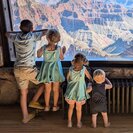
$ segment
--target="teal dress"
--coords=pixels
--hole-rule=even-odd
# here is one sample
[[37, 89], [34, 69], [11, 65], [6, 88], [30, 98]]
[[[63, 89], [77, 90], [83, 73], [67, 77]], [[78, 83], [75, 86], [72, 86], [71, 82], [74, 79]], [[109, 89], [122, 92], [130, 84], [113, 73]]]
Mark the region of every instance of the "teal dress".
[[76, 100], [77, 102], [89, 99], [90, 98], [89, 94], [86, 93], [86, 89], [85, 76], [85, 68], [83, 65], [83, 69], [79, 71], [77, 71], [73, 70], [73, 67], [70, 67], [69, 71], [70, 75], [70, 80], [68, 82], [67, 88], [65, 94], [64, 93], [65, 98], [69, 99], [70, 100]]
[[41, 66], [39, 73], [37, 75], [36, 79], [41, 83], [59, 82], [63, 82], [65, 79], [63, 73], [62, 67], [60, 59], [60, 46], [57, 45], [56, 49], [54, 51], [50, 51], [46, 50], [46, 46], [45, 44], [43, 48], [44, 50], [43, 54], [44, 60], [44, 61]]

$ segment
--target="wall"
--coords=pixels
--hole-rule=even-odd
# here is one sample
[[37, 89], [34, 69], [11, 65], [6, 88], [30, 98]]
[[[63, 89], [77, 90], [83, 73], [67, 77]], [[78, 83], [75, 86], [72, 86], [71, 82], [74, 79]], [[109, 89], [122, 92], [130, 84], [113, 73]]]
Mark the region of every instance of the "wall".
[[[3, 67], [4, 68], [0, 68], [0, 104], [11, 104], [15, 103], [19, 101], [19, 92], [18, 88], [13, 72], [13, 68], [9, 68]], [[133, 75], [133, 69], [131, 68], [111, 68], [107, 67], [109, 68], [101, 68], [106, 71], [107, 76], [109, 79], [120, 78], [127, 79], [131, 79]], [[33, 95], [38, 87], [39, 86], [33, 85], [35, 84], [30, 84], [29, 89], [30, 87], [30, 92], [29, 99], [31, 99]], [[69, 70], [65, 69], [64, 70], [65, 73]], [[96, 69], [95, 67], [94, 69]]]

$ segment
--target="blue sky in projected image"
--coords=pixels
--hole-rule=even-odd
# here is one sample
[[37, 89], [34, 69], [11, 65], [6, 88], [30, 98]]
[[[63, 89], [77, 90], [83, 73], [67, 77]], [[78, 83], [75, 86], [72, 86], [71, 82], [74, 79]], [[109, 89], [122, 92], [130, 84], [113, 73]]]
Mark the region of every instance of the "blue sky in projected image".
[[[129, 61], [133, 60], [133, 0], [22, 0], [24, 1], [18, 0], [11, 0], [13, 17], [13, 26], [14, 30], [19, 30], [19, 24], [21, 20], [27, 18], [33, 21], [35, 29], [50, 28], [54, 27], [60, 30], [61, 36], [61, 40], [59, 45], [65, 45], [67, 49], [65, 56], [65, 60], [71, 60], [76, 52], [81, 52], [85, 54], [89, 60], [108, 60], [112, 61], [116, 60], [125, 61]], [[37, 49], [46, 43], [45, 38], [37, 44]], [[41, 59], [36, 59], [39, 60]]]

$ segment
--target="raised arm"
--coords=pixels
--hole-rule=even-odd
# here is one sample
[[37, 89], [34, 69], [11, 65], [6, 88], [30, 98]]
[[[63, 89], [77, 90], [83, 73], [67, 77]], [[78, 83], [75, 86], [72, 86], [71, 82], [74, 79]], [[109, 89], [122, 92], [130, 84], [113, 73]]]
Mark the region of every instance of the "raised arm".
[[106, 77], [105, 82], [106, 80], [105, 89], [111, 89], [112, 88], [112, 84]]
[[60, 59], [63, 60], [64, 59], [64, 55], [66, 51], [66, 47], [64, 45], [61, 49], [60, 47]]
[[37, 50], [37, 56], [39, 59], [42, 55], [44, 51], [44, 47], [43, 49], [44, 46], [42, 47], [41, 48]]
[[42, 40], [40, 39], [44, 36], [45, 36], [48, 30], [49, 29], [44, 29], [42, 30], [37, 30], [33, 31], [34, 36], [36, 41]]
[[86, 68], [85, 69], [85, 74], [88, 79], [92, 81], [92, 78], [90, 74]]
[[[44, 29], [39, 31], [42, 31], [42, 36], [45, 36], [48, 30], [49, 29]], [[37, 32], [38, 32], [38, 31], [37, 30]]]
[[[32, 31], [33, 33], [38, 32], [42, 32], [45, 36], [46, 34], [48, 30], [49, 29], [43, 29], [41, 30], [34, 30]], [[8, 32], [7, 33], [15, 34], [23, 32], [21, 31], [10, 31]]]

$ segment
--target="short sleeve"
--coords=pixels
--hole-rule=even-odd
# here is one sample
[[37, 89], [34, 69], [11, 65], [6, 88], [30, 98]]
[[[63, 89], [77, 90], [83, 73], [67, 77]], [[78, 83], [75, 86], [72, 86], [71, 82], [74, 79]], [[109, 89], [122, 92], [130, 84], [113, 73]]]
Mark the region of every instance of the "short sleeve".
[[43, 32], [34, 32], [33, 35], [34, 35], [34, 39], [37, 41], [41, 40], [42, 35], [43, 37]]

